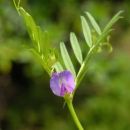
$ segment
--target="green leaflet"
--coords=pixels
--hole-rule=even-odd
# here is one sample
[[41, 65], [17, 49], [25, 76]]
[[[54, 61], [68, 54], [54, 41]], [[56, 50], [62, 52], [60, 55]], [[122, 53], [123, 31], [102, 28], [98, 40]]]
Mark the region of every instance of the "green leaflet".
[[119, 15], [122, 15], [120, 14], [124, 12], [122, 11], [120, 11], [115, 15], [113, 17], [108, 24], [107, 24], [102, 33], [97, 39], [96, 44], [97, 45], [103, 41], [108, 35], [112, 30], [111, 28], [115, 23], [116, 22], [121, 18], [123, 18]]
[[107, 24], [102, 33], [98, 38], [96, 42], [97, 45], [103, 41], [108, 35], [112, 30], [111, 27], [121, 18], [123, 18], [119, 15], [122, 15], [120, 14], [124, 12], [122, 11], [120, 11], [115, 15], [113, 17], [108, 24]]
[[116, 22], [121, 18], [123, 18], [119, 15], [122, 15], [120, 14], [124, 12], [122, 11], [120, 11], [115, 15], [113, 17], [106, 26], [103, 31], [104, 32], [105, 32], [111, 28], [115, 22]]
[[79, 45], [79, 43], [75, 34], [74, 33], [70, 33], [70, 40], [72, 48], [77, 59], [80, 64], [82, 64], [83, 61], [81, 49]]
[[40, 27], [37, 26], [34, 21], [31, 15], [23, 9], [20, 5], [20, 0], [19, 0], [17, 4], [16, 4], [15, 0], [13, 0], [15, 6], [19, 14], [20, 15], [21, 15], [25, 23], [29, 34], [31, 39], [35, 44], [34, 43], [34, 47], [36, 47], [38, 52], [40, 53], [40, 48], [41, 36], [41, 32], [42, 32], [40, 28]]
[[40, 38], [39, 36], [40, 42], [40, 50], [42, 54], [46, 56], [47, 54], [48, 56], [48, 52], [49, 54], [51, 50], [51, 52], [55, 50], [51, 45], [51, 42], [49, 37], [49, 33], [46, 31], [43, 32], [40, 28], [40, 32], [39, 34]]
[[73, 74], [75, 78], [76, 74], [76, 73], [73, 65], [67, 50], [63, 42], [61, 42], [60, 45], [61, 55], [63, 59], [65, 65], [67, 69], [71, 71]]
[[92, 15], [88, 12], [86, 12], [86, 14], [88, 17], [93, 27], [98, 34], [101, 35], [102, 31], [101, 33], [101, 30], [99, 26]]
[[91, 49], [92, 45], [92, 38], [90, 29], [88, 24], [85, 18], [83, 17], [85, 16], [81, 16], [81, 20], [83, 32], [86, 42]]
[[[31, 15], [26, 12], [21, 6], [19, 9], [19, 12], [23, 18], [27, 28], [29, 34], [31, 39], [34, 43], [34, 45], [39, 53], [45, 53], [43, 54], [47, 53], [47, 48], [51, 48], [49, 46], [50, 43], [48, 39], [48, 34], [47, 32], [43, 32], [40, 27], [36, 25]], [[44, 42], [45, 44], [46, 42], [46, 48], [45, 46]]]
[[40, 52], [40, 38], [39, 40], [40, 35], [39, 37], [40, 29], [38, 26], [37, 27], [31, 15], [26, 12], [21, 6], [19, 9], [19, 12], [24, 19], [24, 21], [27, 27], [28, 32], [30, 36], [30, 37], [35, 44], [37, 44], [36, 49], [37, 47], [38, 52]]

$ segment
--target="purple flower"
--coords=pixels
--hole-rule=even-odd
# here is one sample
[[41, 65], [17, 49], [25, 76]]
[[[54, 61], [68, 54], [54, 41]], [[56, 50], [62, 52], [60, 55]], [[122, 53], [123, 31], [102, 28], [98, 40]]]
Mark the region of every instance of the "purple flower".
[[58, 73], [53, 73], [51, 78], [50, 81], [50, 87], [52, 91], [55, 95], [63, 97], [64, 96], [66, 95], [64, 94], [68, 94], [72, 93], [75, 87], [74, 77], [73, 76], [71, 72], [66, 70], [67, 71], [63, 71]]

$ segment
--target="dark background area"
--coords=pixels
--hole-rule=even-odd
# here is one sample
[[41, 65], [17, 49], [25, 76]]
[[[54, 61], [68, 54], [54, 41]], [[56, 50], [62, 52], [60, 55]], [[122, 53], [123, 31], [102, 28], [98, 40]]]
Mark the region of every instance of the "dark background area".
[[[81, 122], [86, 130], [130, 130], [130, 1], [128, 0], [61, 0], [63, 1], [55, 0], [21, 0], [21, 4], [33, 17], [36, 22], [43, 30], [47, 30], [50, 34], [50, 38], [53, 44], [58, 48], [60, 41], [65, 41], [74, 62], [78, 70], [78, 65], [74, 58], [69, 44], [69, 35], [71, 31], [75, 32], [80, 40], [81, 45], [84, 55], [86, 51], [86, 43], [85, 45], [81, 27], [80, 16], [84, 15], [84, 11], [89, 11], [94, 17], [102, 28], [106, 25], [113, 15], [120, 10], [124, 10], [123, 17], [114, 27], [114, 31], [112, 33], [110, 41], [113, 47], [113, 52], [110, 53], [106, 50], [99, 54], [91, 61], [89, 70], [81, 84], [74, 98], [74, 106]], [[22, 46], [28, 45], [31, 46], [31, 42], [22, 19], [15, 10], [12, 0], [0, 0], [0, 130], [75, 130], [76, 128], [72, 120], [66, 107], [63, 107], [64, 103], [63, 99], [53, 95], [49, 87], [49, 77], [31, 53]]]

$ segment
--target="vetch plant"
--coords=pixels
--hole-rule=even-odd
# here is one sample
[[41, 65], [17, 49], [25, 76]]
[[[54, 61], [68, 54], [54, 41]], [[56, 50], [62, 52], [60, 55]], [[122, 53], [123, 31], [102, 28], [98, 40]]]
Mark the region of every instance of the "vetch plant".
[[101, 51], [104, 45], [109, 47], [109, 48], [111, 52], [112, 48], [109, 42], [109, 36], [112, 29], [113, 24], [115, 24], [122, 17], [120, 16], [123, 11], [120, 11], [115, 15], [113, 17], [108, 23], [102, 31], [99, 26], [93, 17], [89, 12], [84, 12], [93, 28], [96, 33], [96, 38], [93, 38], [93, 34], [87, 21], [85, 17], [81, 15], [81, 21], [83, 33], [85, 40], [86, 44], [89, 48], [89, 50], [86, 55], [84, 59], [82, 55], [82, 49], [81, 51], [80, 45], [75, 33], [71, 32], [70, 35], [70, 41], [72, 49], [76, 58], [80, 65], [80, 67], [77, 73], [76, 72], [64, 42], [60, 42], [60, 49], [61, 53], [58, 55], [61, 55], [64, 64], [62, 64], [55, 50], [49, 43], [49, 39], [47, 35], [47, 32], [43, 31], [40, 27], [36, 25], [31, 15], [23, 9], [20, 5], [20, 0], [16, 4], [15, 0], [14, 1], [14, 3], [17, 10], [19, 14], [23, 19], [26, 25], [27, 30], [33, 43], [33, 48], [30, 49], [37, 57], [44, 69], [50, 76], [50, 87], [53, 93], [57, 96], [63, 97], [67, 105], [71, 115], [76, 125], [79, 130], [84, 130], [77, 116], [73, 106], [73, 101], [74, 95], [82, 80], [87, 72], [89, 66], [88, 65], [89, 62], [93, 57], [95, 55]]

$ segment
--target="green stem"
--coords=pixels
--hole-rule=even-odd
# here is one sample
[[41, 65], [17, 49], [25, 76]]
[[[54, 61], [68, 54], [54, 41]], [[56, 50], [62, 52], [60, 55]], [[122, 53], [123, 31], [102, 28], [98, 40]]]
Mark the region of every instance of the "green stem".
[[79, 130], [84, 130], [84, 129], [81, 124], [77, 116], [73, 106], [72, 101], [71, 99], [65, 99], [69, 110], [72, 117], [76, 125]]
[[85, 75], [88, 69], [87, 67], [89, 67], [87, 65], [90, 59], [93, 54], [93, 52], [95, 48], [95, 46], [93, 46], [89, 51], [86, 57], [85, 58], [85, 59], [82, 65], [81, 66], [76, 78], [76, 87], [75, 91], [79, 85], [81, 81]]

